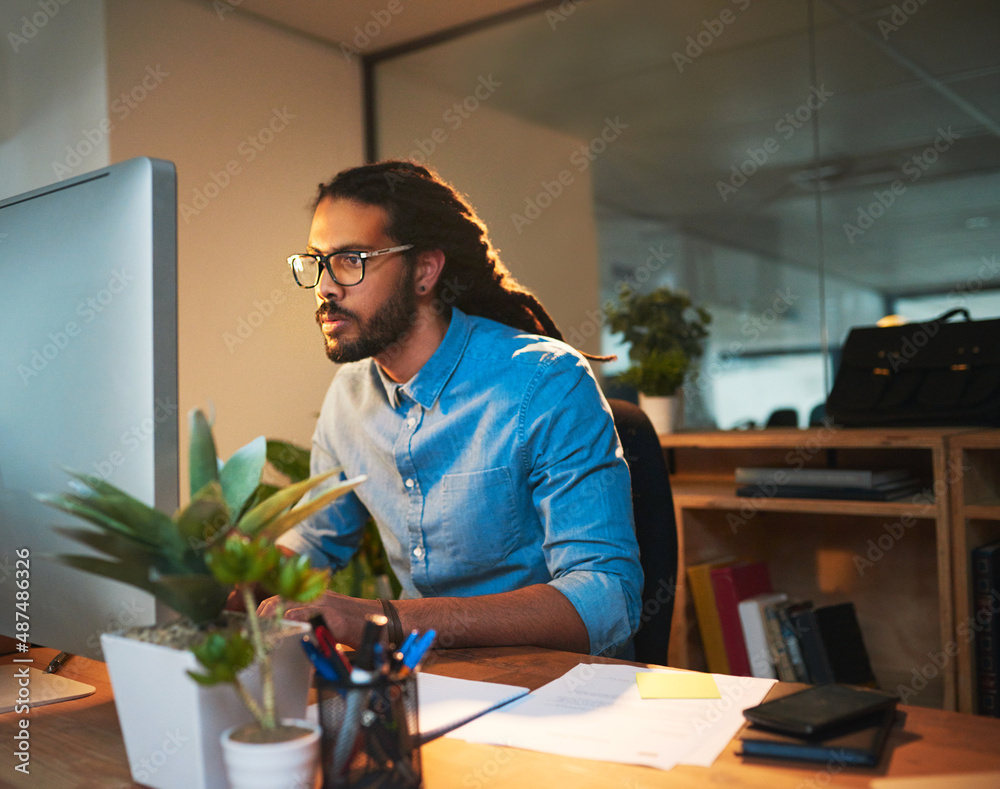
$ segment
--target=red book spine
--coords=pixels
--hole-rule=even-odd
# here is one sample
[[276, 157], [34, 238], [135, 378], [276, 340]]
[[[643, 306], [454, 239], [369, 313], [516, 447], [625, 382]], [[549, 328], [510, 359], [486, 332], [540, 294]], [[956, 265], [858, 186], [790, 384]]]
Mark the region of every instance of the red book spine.
[[738, 602], [753, 596], [773, 591], [767, 567], [764, 562], [750, 562], [733, 564], [712, 569], [711, 576], [725, 646], [729, 661], [731, 674], [739, 676], [751, 676], [751, 670], [738, 610]]

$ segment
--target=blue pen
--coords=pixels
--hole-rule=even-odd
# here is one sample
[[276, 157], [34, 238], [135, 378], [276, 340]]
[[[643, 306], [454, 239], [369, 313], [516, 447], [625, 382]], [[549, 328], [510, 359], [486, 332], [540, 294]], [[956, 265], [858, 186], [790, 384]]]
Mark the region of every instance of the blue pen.
[[433, 629], [429, 629], [413, 644], [407, 653], [404, 658], [404, 664], [399, 673], [399, 678], [402, 679], [417, 668], [429, 650], [436, 636], [436, 631]]
[[317, 672], [325, 679], [331, 682], [341, 682], [337, 674], [332, 663], [323, 656], [316, 646], [306, 639], [302, 639], [302, 644], [303, 648]]

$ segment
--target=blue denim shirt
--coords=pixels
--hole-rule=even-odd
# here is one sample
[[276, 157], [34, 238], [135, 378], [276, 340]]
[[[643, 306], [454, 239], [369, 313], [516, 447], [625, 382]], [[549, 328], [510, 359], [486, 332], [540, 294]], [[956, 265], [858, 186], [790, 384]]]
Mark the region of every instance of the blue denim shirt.
[[608, 408], [586, 360], [564, 343], [533, 335], [454, 309], [446, 336], [434, 354], [412, 380], [397, 386], [371, 359], [341, 366], [331, 384], [314, 434], [311, 464], [314, 475], [341, 464], [347, 477], [366, 473], [368, 481], [281, 537], [279, 543], [311, 557], [315, 565], [342, 567], [354, 553], [369, 512], [378, 526], [390, 561], [403, 587], [403, 597], [480, 595], [507, 591], [538, 583], [550, 583], [570, 600], [587, 626], [592, 653], [614, 652], [638, 629], [642, 578], [633, 526], [629, 474]]

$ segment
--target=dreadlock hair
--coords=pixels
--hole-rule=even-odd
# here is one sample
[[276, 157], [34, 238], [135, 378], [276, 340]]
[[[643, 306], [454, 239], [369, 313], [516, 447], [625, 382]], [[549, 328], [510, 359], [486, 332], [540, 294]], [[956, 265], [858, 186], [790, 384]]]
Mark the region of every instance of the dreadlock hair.
[[422, 251], [441, 249], [446, 258], [441, 280], [447, 281], [455, 291], [454, 305], [466, 313], [491, 319], [522, 331], [562, 340], [562, 334], [540, 301], [517, 281], [501, 260], [489, 239], [486, 226], [458, 191], [427, 167], [408, 161], [390, 160], [340, 171], [331, 181], [320, 185], [314, 208], [325, 199], [346, 199], [386, 210], [389, 221], [385, 232], [396, 242], [414, 244], [408, 254], [412, 260]]

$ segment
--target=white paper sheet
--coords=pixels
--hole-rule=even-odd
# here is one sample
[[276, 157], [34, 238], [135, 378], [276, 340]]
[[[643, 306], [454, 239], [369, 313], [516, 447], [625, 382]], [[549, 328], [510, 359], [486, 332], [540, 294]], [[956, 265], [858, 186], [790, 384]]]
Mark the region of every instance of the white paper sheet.
[[528, 693], [525, 687], [455, 678], [421, 672], [417, 676], [419, 730], [425, 741], [442, 734], [453, 728], [482, 714]]
[[741, 711], [760, 702], [776, 680], [713, 674], [722, 697], [717, 699], [640, 699], [635, 679], [636, 672], [657, 670], [618, 665], [580, 664], [558, 679], [500, 709], [484, 715], [446, 735], [480, 743], [510, 746], [568, 756], [670, 769], [677, 763], [709, 767], [744, 723]]

